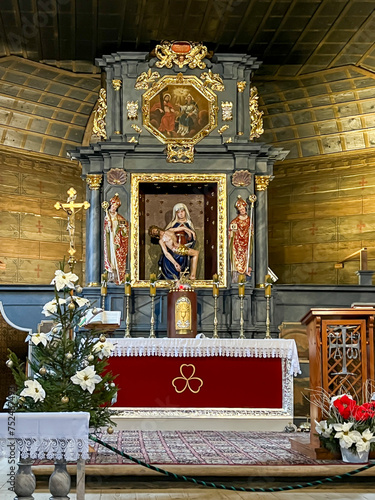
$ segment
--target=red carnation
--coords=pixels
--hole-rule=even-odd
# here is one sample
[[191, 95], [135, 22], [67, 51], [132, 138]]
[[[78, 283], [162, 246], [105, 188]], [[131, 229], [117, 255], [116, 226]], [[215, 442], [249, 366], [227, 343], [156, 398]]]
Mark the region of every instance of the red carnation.
[[336, 407], [340, 414], [344, 419], [348, 419], [353, 413], [355, 409], [357, 406], [355, 401], [350, 398], [346, 395], [344, 395], [340, 398], [336, 399], [332, 404]]

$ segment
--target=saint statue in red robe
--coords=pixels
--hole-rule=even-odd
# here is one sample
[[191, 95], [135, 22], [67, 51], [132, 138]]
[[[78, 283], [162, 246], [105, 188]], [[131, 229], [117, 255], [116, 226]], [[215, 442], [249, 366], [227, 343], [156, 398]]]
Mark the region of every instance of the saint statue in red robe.
[[121, 284], [125, 282], [126, 268], [126, 262], [128, 251], [129, 229], [129, 224], [127, 220], [117, 212], [121, 204], [121, 201], [117, 193], [110, 201], [110, 205], [108, 210], [104, 219], [104, 266], [108, 273], [108, 281], [116, 282], [116, 284]]
[[247, 202], [239, 196], [235, 206], [237, 207], [238, 213], [237, 217], [230, 222], [229, 231], [229, 247], [232, 273], [244, 274], [250, 276], [251, 274], [250, 260], [251, 250], [251, 232], [252, 230], [250, 221], [250, 217], [247, 212]]

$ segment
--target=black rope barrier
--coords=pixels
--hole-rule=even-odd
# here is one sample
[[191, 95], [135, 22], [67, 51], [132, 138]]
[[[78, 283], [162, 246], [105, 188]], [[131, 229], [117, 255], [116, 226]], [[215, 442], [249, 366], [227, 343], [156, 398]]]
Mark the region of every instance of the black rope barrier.
[[177, 474], [144, 462], [131, 456], [123, 451], [119, 450], [108, 444], [91, 434], [89, 434], [89, 438], [93, 441], [103, 446], [117, 454], [137, 464], [149, 469], [157, 472], [175, 480], [189, 482], [211, 488], [237, 491], [252, 492], [267, 492], [288, 491], [315, 486], [340, 480], [346, 477], [351, 477], [361, 472], [369, 469], [375, 466], [375, 462], [372, 462], [352, 471], [343, 474], [326, 477], [321, 479], [303, 483], [281, 487], [267, 488], [236, 487], [217, 483], [209, 482], [187, 476]]

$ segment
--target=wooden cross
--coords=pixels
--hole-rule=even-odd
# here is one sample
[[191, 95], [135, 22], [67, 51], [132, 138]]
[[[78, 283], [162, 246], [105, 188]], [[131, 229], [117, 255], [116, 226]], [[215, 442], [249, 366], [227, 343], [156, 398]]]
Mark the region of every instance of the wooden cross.
[[66, 213], [68, 222], [67, 226], [67, 230], [69, 234], [69, 242], [70, 246], [68, 252], [70, 256], [68, 260], [69, 267], [72, 273], [76, 262], [74, 258], [76, 251], [74, 243], [75, 229], [75, 216], [78, 211], [82, 209], [86, 210], [90, 207], [90, 203], [87, 201], [80, 203], [75, 202], [77, 195], [76, 190], [72, 187], [67, 191], [68, 198], [66, 203], [55, 202], [57, 203], [53, 206], [58, 210], [63, 209]]

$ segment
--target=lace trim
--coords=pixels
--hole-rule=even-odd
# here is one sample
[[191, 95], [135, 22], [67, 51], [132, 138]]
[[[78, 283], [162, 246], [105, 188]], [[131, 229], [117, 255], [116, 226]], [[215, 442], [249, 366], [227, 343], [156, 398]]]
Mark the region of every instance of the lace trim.
[[287, 359], [291, 361], [290, 374], [296, 375], [301, 372], [298, 357], [297, 347], [294, 340], [286, 339], [273, 339], [271, 340], [257, 339], [168, 339], [164, 338], [160, 339], [130, 338], [132, 339], [114, 339], [113, 342], [115, 349], [111, 355], [120, 357], [125, 356], [151, 356], [174, 357], [205, 357], [218, 356], [239, 357], [276, 358]]
[[81, 438], [51, 438], [45, 439], [41, 438], [0, 438], [0, 457], [4, 457], [8, 458], [12, 456], [16, 453], [16, 456], [20, 455], [20, 458], [45, 459], [64, 459], [69, 462], [75, 462], [80, 458], [89, 459], [88, 448], [88, 436]]

